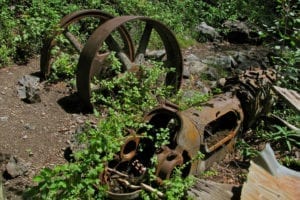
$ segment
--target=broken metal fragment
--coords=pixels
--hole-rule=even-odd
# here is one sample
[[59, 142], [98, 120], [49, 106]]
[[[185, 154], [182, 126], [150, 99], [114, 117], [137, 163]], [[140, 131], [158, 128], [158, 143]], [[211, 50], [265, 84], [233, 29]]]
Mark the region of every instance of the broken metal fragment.
[[296, 109], [296, 111], [300, 112], [300, 95], [297, 91], [280, 87], [278, 86], [273, 86], [274, 90], [294, 108]]
[[249, 171], [247, 181], [243, 186], [241, 196], [241, 200], [271, 199], [280, 199], [284, 200], [289, 199], [291, 200], [298, 199], [300, 195], [300, 173], [285, 167], [279, 164], [272, 149], [268, 143], [266, 147], [254, 161], [255, 162], [251, 161], [251, 165]]

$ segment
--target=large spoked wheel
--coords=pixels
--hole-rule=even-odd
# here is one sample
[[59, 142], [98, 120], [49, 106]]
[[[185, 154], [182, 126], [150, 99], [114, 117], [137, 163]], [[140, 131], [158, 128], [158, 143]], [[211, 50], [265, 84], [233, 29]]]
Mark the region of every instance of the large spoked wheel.
[[[54, 33], [53, 37], [46, 39], [44, 43], [41, 51], [40, 66], [41, 77], [45, 79], [49, 77], [51, 70], [52, 66], [57, 59], [63, 54], [68, 54], [71, 58], [71, 62], [73, 62], [76, 67], [80, 53], [89, 37], [95, 29], [106, 21], [113, 18], [113, 16], [99, 10], [93, 9], [87, 9], [74, 12], [62, 18], [60, 22], [58, 30]], [[124, 43], [124, 49], [122, 49], [127, 56], [131, 59], [133, 59], [134, 50], [131, 39], [128, 32], [126, 31], [124, 27], [120, 27], [118, 30], [122, 39]], [[114, 44], [110, 44], [111, 47]]]
[[[107, 52], [103, 53], [100, 53], [108, 40], [111, 45], [110, 50], [116, 51], [116, 55], [123, 65], [122, 69], [129, 70], [141, 65], [146, 62], [143, 58], [147, 57], [146, 52], [150, 45], [153, 38], [151, 37], [156, 37], [155, 40], [160, 40], [165, 53], [163, 57], [163, 67], [167, 69], [174, 69], [167, 71], [163, 78], [165, 85], [174, 87], [174, 93], [178, 91], [180, 87], [182, 79], [182, 56], [179, 45], [174, 35], [166, 26], [159, 22], [150, 18], [141, 16], [123, 16], [119, 17], [116, 17], [107, 21], [95, 30], [87, 42], [80, 55], [77, 71], [76, 79], [77, 87], [79, 95], [82, 99], [87, 107], [88, 108], [92, 109], [93, 105], [90, 100], [92, 95], [91, 86], [91, 82], [95, 76], [99, 77], [99, 73], [103, 73], [111, 66], [105, 66], [105, 61], [107, 57]], [[130, 23], [137, 23], [142, 26], [140, 33], [140, 40], [138, 38], [135, 46], [137, 50], [134, 53], [133, 59], [127, 55], [129, 54], [124, 53], [118, 44], [119, 40], [114, 34], [117, 31], [123, 26], [128, 30], [130, 28], [136, 30], [136, 27]], [[100, 75], [101, 78], [106, 76]], [[131, 35], [131, 38], [136, 38]]]

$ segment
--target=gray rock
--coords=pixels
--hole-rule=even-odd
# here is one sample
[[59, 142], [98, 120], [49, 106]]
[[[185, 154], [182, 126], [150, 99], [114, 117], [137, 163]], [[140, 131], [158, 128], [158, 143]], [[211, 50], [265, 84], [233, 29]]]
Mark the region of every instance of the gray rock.
[[191, 74], [192, 75], [198, 75], [202, 72], [206, 70], [208, 66], [204, 63], [202, 62], [200, 58], [193, 54], [189, 54], [184, 60], [184, 65], [185, 67], [183, 71], [183, 77], [185, 78], [189, 78]]
[[230, 43], [235, 43], [240, 44], [244, 43], [259, 44], [261, 43], [261, 40], [259, 36], [257, 28], [253, 26], [249, 25], [244, 22], [243, 22], [236, 20], [227, 20], [227, 21], [223, 23], [223, 27], [224, 27], [229, 30], [226, 33], [226, 37]]
[[237, 65], [237, 63], [232, 56], [226, 56], [220, 55], [222, 56], [211, 56], [202, 61], [210, 66], [215, 67], [219, 67], [225, 69], [229, 70], [227, 69], [235, 68]]
[[262, 67], [267, 68], [268, 65], [269, 67], [269, 61], [267, 57], [266, 53], [260, 52], [256, 52], [256, 53], [252, 51], [253, 52], [248, 51], [250, 52], [236, 52], [233, 56], [236, 61], [238, 65], [239, 66], [235, 67], [242, 71], [246, 70], [252, 67]]
[[26, 75], [22, 77], [18, 82], [17, 90], [19, 98], [29, 103], [34, 103], [41, 102], [39, 86], [39, 78], [31, 75]]
[[163, 58], [166, 54], [166, 51], [164, 50], [158, 50], [148, 51], [147, 49], [145, 57], [147, 57], [159, 59]]
[[187, 79], [190, 78], [191, 73], [190, 72], [188, 67], [186, 66], [184, 67], [183, 68], [183, 73], [182, 74], [183, 78]]
[[198, 80], [195, 85], [196, 85], [196, 86], [202, 94], [207, 94], [211, 93], [211, 91], [210, 87], [209, 87], [205, 84], [202, 82]]
[[208, 65], [200, 61], [193, 61], [186, 63], [186, 64], [189, 69], [190, 74], [194, 75], [198, 75], [203, 72], [207, 70], [208, 66]]
[[201, 61], [201, 59], [194, 54], [190, 54], [183, 60], [187, 62], [196, 61]]
[[196, 31], [199, 33], [198, 40], [200, 42], [215, 41], [220, 39], [221, 38], [218, 32], [212, 27], [208, 25], [204, 22], [202, 22], [196, 27]]
[[35, 130], [36, 127], [30, 124], [31, 123], [27, 123], [24, 125], [25, 129], [30, 130]]
[[23, 160], [14, 156], [12, 156], [6, 166], [6, 171], [8, 175], [12, 178], [13, 178], [24, 175], [29, 169], [29, 164], [27, 163]]
[[207, 80], [212, 81], [216, 81], [220, 78], [220, 74], [217, 69], [213, 67], [208, 67], [210, 68], [206, 68], [208, 69], [202, 73], [205, 74]]

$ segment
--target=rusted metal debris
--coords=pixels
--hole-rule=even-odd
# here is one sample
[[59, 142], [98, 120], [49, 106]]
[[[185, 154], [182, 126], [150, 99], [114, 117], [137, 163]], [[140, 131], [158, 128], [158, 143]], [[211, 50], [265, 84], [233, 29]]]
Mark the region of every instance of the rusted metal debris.
[[53, 48], [57, 45], [57, 36], [61, 35], [62, 33], [68, 39], [74, 48], [74, 49], [80, 53], [84, 45], [80, 43], [78, 38], [75, 37], [68, 29], [70, 25], [78, 22], [82, 19], [90, 17], [98, 18], [99, 19], [105, 21], [114, 17], [111, 15], [98, 10], [90, 9], [88, 10], [80, 10], [67, 15], [61, 19], [58, 30], [55, 31], [50, 37], [46, 38], [44, 42], [41, 50], [40, 67], [40, 71], [42, 79], [43, 78], [48, 78], [51, 72], [51, 63], [54, 58], [52, 58], [51, 52]]
[[[79, 95], [87, 105], [91, 108], [93, 107], [90, 101], [91, 95], [91, 80], [96, 76], [104, 72], [106, 68], [111, 66], [106, 66], [104, 60], [109, 55], [105, 53], [99, 54], [99, 50], [103, 45], [105, 41], [112, 41], [109, 47], [111, 51], [117, 52], [117, 56], [123, 65], [123, 71], [126, 71], [141, 65], [145, 56], [146, 50], [149, 44], [151, 34], [154, 30], [158, 33], [166, 51], [166, 60], [164, 60], [164, 67], [169, 68], [174, 68], [176, 71], [167, 72], [165, 79], [165, 84], [173, 86], [176, 92], [180, 87], [182, 78], [182, 57], [179, 45], [173, 33], [164, 25], [160, 22], [147, 17], [139, 16], [120, 16], [107, 21], [96, 29], [87, 42], [79, 58], [78, 69], [76, 78], [78, 91]], [[128, 23], [137, 21], [145, 23], [144, 29], [136, 51], [133, 56], [133, 58], [128, 57], [122, 50], [113, 37], [113, 32]]]
[[[110, 74], [106, 74], [110, 67], [105, 61], [110, 52], [116, 52], [116, 55], [121, 62], [123, 72], [130, 70], [144, 64], [146, 50], [154, 30], [158, 34], [165, 50], [164, 63], [164, 68], [173, 68], [176, 70], [168, 72], [165, 76], [165, 84], [173, 86], [175, 92], [179, 89], [181, 84], [183, 67], [182, 57], [179, 45], [174, 35], [165, 25], [160, 22], [144, 16], [124, 16], [116, 17], [98, 10], [81, 10], [70, 14], [64, 17], [59, 24], [60, 29], [54, 33], [52, 37], [46, 40], [43, 45], [41, 52], [40, 70], [43, 78], [47, 78], [51, 72], [51, 51], [56, 44], [56, 36], [63, 34], [72, 45], [77, 52], [80, 53], [76, 77], [76, 83], [79, 95], [88, 109], [92, 110], [93, 106], [91, 102], [91, 83], [94, 78], [99, 78], [107, 76], [114, 76]], [[78, 38], [68, 30], [69, 26], [75, 23], [80, 23], [80, 19], [91, 18], [91, 17], [100, 19], [99, 27], [95, 29], [88, 39], [86, 44], [81, 44]], [[143, 28], [138, 44], [134, 44], [129, 33], [124, 26], [132, 23], [140, 23]]]
[[272, 199], [289, 199], [291, 200], [298, 199], [300, 195], [300, 173], [285, 167], [279, 164], [272, 149], [268, 143], [265, 149], [261, 152], [257, 159], [255, 159], [253, 163], [252, 161], [250, 166], [247, 181], [243, 186], [241, 196], [241, 200]]
[[[180, 111], [176, 105], [169, 103], [164, 103], [157, 108], [149, 112], [145, 117], [145, 122], [153, 127], [146, 132], [151, 135], [152, 139], [145, 138], [143, 134], [146, 131], [142, 129], [129, 135], [126, 140], [115, 160], [109, 163], [109, 167], [113, 170], [127, 174], [128, 178], [124, 177], [128, 182], [134, 185], [140, 185], [147, 178], [147, 171], [151, 166], [151, 158], [157, 157], [157, 164], [155, 165], [158, 184], [171, 177], [173, 172], [176, 167], [181, 167], [183, 177], [190, 175], [197, 175], [202, 171], [211, 166], [213, 162], [221, 160], [225, 154], [232, 150], [237, 135], [244, 127], [248, 127], [255, 122], [259, 116], [267, 112], [266, 106], [270, 105], [272, 101], [271, 87], [275, 77], [274, 71], [270, 70], [253, 69], [233, 78], [227, 79], [224, 85], [226, 92], [222, 94], [217, 95], [212, 99], [199, 107], [192, 107], [186, 110]], [[110, 171], [105, 182], [112, 187], [110, 194], [113, 194], [114, 198], [121, 194], [124, 199], [127, 192], [130, 199], [132, 190], [118, 180], [119, 175]], [[156, 148], [154, 143], [158, 140], [157, 133], [162, 128], [168, 128], [169, 132], [169, 144]], [[199, 152], [204, 153], [204, 159], [196, 159]]]
[[299, 114], [300, 110], [300, 95], [297, 91], [280, 87], [278, 86], [273, 86], [274, 90], [294, 108]]
[[[268, 112], [272, 104], [272, 85], [276, 77], [273, 70], [250, 69], [235, 77], [226, 79], [223, 84], [224, 93], [217, 95], [212, 99], [204, 104], [184, 110], [179, 110], [178, 106], [167, 101], [151, 111], [145, 117], [145, 123], [152, 125], [150, 130], [142, 129], [135, 131], [131, 130], [115, 159], [107, 164], [107, 169], [101, 176], [101, 181], [109, 186], [108, 194], [113, 199], [133, 199], [137, 197], [142, 189], [154, 192], [160, 197], [165, 196], [161, 192], [146, 184], [149, 180], [149, 169], [153, 167], [152, 158], [157, 158], [157, 162], [154, 167], [157, 180], [155, 184], [160, 185], [162, 181], [171, 177], [175, 168], [180, 167], [183, 177], [190, 175], [197, 175], [202, 171], [211, 166], [213, 162], [221, 160], [229, 151], [233, 150], [236, 137], [243, 129], [252, 126], [261, 115]], [[163, 44], [166, 53], [164, 60], [164, 68], [172, 68], [176, 70], [166, 72], [164, 79], [166, 85], [173, 85], [175, 93], [180, 87], [182, 79], [182, 55], [177, 40], [171, 31], [163, 24], [150, 18], [141, 16], [125, 16], [115, 17], [97, 10], [83, 10], [70, 14], [62, 19], [60, 25], [61, 29], [55, 33], [53, 37], [45, 42], [42, 50], [41, 61], [41, 73], [46, 79], [49, 75], [51, 68], [51, 50], [55, 45], [55, 36], [64, 34], [76, 51], [80, 53], [76, 77], [78, 93], [87, 108], [92, 109], [93, 105], [90, 101], [92, 91], [91, 87], [92, 81], [95, 77], [115, 76], [106, 72], [110, 67], [105, 61], [111, 52], [115, 52], [122, 65], [123, 72], [132, 70], [145, 63], [144, 58], [153, 31], [157, 32]], [[88, 39], [85, 45], [81, 44], [78, 39], [68, 31], [68, 26], [87, 17], [99, 18], [101, 22]], [[136, 22], [144, 24], [139, 43], [135, 45], [125, 27], [130, 22]], [[168, 144], [157, 147], [156, 142], [159, 141], [158, 133], [161, 128], [168, 129]], [[204, 158], [200, 160], [197, 156], [200, 152], [204, 154]], [[146, 131], [148, 136], [144, 137]], [[116, 31], [119, 36], [115, 36]]]

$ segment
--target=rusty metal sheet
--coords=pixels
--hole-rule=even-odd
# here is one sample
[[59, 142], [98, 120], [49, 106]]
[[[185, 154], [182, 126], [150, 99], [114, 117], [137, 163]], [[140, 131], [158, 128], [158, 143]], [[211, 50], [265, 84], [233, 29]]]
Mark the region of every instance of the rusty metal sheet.
[[284, 88], [277, 86], [273, 86], [273, 87], [277, 94], [278, 94], [284, 99], [294, 108], [299, 112], [300, 112], [300, 95], [297, 91], [285, 88]]

